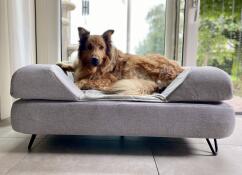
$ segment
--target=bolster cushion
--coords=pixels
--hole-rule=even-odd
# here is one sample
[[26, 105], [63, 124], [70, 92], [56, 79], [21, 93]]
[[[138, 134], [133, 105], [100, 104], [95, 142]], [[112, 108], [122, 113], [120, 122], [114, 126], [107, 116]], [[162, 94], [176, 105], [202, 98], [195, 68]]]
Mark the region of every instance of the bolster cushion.
[[[32, 65], [26, 66], [18, 70], [13, 74], [11, 82], [11, 95], [16, 98], [27, 99], [59, 100], [77, 101], [83, 97], [83, 92], [77, 88], [73, 82], [62, 70], [62, 69], [55, 65], [44, 65], [38, 64], [36, 65]], [[168, 96], [167, 99], [168, 102], [217, 102], [230, 99], [232, 96], [232, 85], [231, 80], [228, 74], [222, 70], [214, 67], [193, 67], [190, 71], [183, 83]]]
[[182, 84], [166, 98], [170, 102], [185, 102], [183, 101], [190, 102], [218, 102], [224, 100], [228, 100], [232, 98], [232, 83], [230, 77], [227, 73], [220, 69], [215, 67], [211, 67], [207, 66], [208, 67], [192, 67], [188, 75]]
[[35, 99], [56, 100], [78, 101], [80, 96], [82, 95], [82, 91], [77, 88], [70, 78], [63, 72], [61, 68], [55, 65], [48, 65], [36, 64], [34, 65], [29, 65], [19, 69], [13, 74], [11, 82], [11, 88], [10, 93], [14, 98], [29, 99]]

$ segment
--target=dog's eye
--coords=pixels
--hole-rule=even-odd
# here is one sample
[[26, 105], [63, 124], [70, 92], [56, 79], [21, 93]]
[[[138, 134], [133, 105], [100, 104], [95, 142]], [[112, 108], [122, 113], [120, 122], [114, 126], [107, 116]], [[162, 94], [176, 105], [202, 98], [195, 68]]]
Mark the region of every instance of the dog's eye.
[[93, 48], [91, 44], [89, 44], [87, 48], [89, 49], [87, 50], [92, 50]]
[[102, 50], [105, 48], [103, 46], [99, 46], [99, 49]]

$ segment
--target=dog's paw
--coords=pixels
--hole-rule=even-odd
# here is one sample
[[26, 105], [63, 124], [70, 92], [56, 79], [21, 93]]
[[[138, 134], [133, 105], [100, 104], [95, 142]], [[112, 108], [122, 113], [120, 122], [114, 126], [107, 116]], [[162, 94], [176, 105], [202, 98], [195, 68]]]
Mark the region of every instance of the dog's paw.
[[56, 63], [56, 65], [63, 69], [64, 68], [64, 64], [62, 63]]
[[60, 67], [64, 72], [66, 74], [67, 74], [67, 70], [65, 64], [61, 63], [56, 63], [56, 65]]

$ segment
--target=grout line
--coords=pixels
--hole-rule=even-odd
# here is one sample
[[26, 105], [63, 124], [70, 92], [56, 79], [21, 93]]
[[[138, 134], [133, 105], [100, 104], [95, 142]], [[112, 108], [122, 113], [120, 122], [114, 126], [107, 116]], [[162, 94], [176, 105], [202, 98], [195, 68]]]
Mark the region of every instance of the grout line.
[[[9, 168], [5, 174], [6, 175], [13, 169], [18, 166], [19, 162], [20, 164], [22, 160], [23, 161], [30, 153], [28, 153], [27, 148], [26, 146], [26, 152], [24, 153], [25, 155], [18, 161], [10, 168]], [[41, 139], [39, 138], [35, 138], [39, 140], [37, 144], [35, 146], [39, 145], [41, 143]]]
[[157, 175], [161, 175], [160, 174], [157, 164], [154, 154], [152, 148], [150, 148], [154, 162], [156, 167], [157, 173]]
[[11, 171], [9, 170], [15, 169], [13, 168], [18, 167], [16, 166], [20, 163], [27, 157], [28, 153], [26, 152], [24, 156], [21, 158], [23, 159], [21, 159], [14, 164], [11, 168], [9, 168], [5, 174], [6, 175]]
[[153, 150], [151, 145], [147, 147], [150, 149], [150, 150], [152, 154], [153, 160], [154, 161], [157, 172], [157, 175], [161, 175], [160, 174], [156, 160], [154, 154]]
[[[10, 172], [10, 170], [14, 169], [16, 166], [17, 168], [17, 166], [21, 161], [25, 160], [28, 155], [32, 154], [30, 151], [29, 153], [26, 146], [26, 150], [25, 154], [22, 159], [16, 162], [16, 164], [15, 164], [10, 168], [9, 168], [5, 174], [6, 175]], [[43, 141], [43, 139], [41, 138], [36, 138], [34, 143], [32, 147], [32, 149], [40, 145]], [[38, 143], [37, 141], [38, 139]]]

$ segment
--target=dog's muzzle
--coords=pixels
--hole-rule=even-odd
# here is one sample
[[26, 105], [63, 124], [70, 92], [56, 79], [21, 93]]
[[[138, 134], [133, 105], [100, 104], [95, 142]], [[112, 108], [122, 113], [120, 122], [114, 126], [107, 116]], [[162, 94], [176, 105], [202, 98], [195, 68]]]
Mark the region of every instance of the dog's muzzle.
[[92, 58], [91, 59], [91, 64], [94, 66], [98, 66], [99, 65], [99, 61], [98, 58], [94, 57]]

